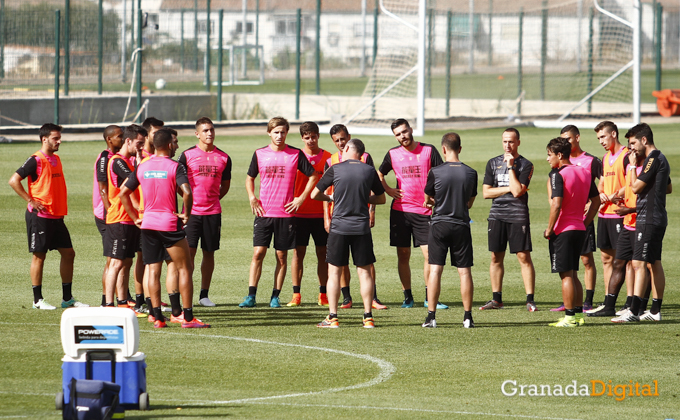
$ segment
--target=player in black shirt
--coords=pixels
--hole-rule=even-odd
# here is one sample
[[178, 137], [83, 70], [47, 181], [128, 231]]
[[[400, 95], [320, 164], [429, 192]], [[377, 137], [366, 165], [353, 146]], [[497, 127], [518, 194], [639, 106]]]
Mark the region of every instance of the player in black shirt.
[[451, 254], [451, 264], [457, 267], [461, 283], [461, 293], [465, 313], [463, 324], [465, 328], [473, 328], [474, 324], [471, 313], [473, 296], [473, 282], [471, 272], [473, 256], [469, 211], [477, 194], [477, 172], [461, 162], [458, 157], [461, 149], [461, 143], [459, 135], [455, 133], [448, 133], [442, 137], [442, 154], [445, 159], [445, 163], [430, 170], [425, 188], [425, 205], [433, 209], [430, 231], [428, 240], [430, 273], [428, 281], [428, 315], [422, 326], [430, 328], [436, 327], [435, 313], [440, 291], [441, 278], [449, 249]]
[[[363, 142], [357, 139], [351, 139], [346, 145], [343, 151], [343, 162], [331, 166], [325, 173], [311, 194], [313, 199], [335, 202], [327, 245], [327, 256], [326, 260], [329, 265], [329, 276], [327, 286], [327, 294], [329, 302], [329, 316], [317, 326], [324, 328], [335, 328], [339, 326], [337, 315], [338, 300], [340, 293], [340, 278], [344, 266], [348, 265], [350, 249], [360, 282], [364, 309], [363, 328], [373, 328], [372, 304], [374, 287], [374, 280], [369, 271], [375, 261], [370, 225], [368, 204], [384, 204], [386, 201], [384, 189], [374, 168], [360, 161], [365, 149]], [[330, 197], [324, 193], [332, 185], [334, 193]]]
[[485, 199], [493, 199], [488, 219], [488, 246], [491, 253], [490, 275], [492, 288], [492, 299], [482, 306], [479, 310], [498, 309], [503, 308], [502, 287], [504, 271], [504, 260], [507, 244], [510, 244], [510, 253], [515, 253], [520, 264], [526, 293], [526, 306], [528, 311], [533, 312], [537, 310], [534, 301], [535, 271], [531, 255], [532, 247], [530, 227], [527, 190], [533, 174], [533, 164], [518, 153], [520, 134], [515, 128], [507, 128], [502, 135], [502, 142], [505, 153], [489, 160], [486, 167], [483, 184], [483, 195]]
[[[654, 143], [652, 130], [645, 122], [632, 127], [626, 134], [631, 151], [631, 161], [638, 155], [645, 156], [642, 172], [638, 177], [633, 170], [632, 177], [632, 190], [637, 196], [637, 202], [636, 207], [637, 213], [635, 237], [636, 241], [633, 254], [633, 266], [635, 270], [635, 294], [629, 311], [611, 321], [619, 323], [643, 320], [660, 321], [661, 317], [660, 311], [665, 285], [665, 274], [661, 262], [662, 244], [668, 221], [666, 209], [666, 197], [670, 171], [670, 167], [666, 158], [656, 147]], [[653, 299], [651, 309], [639, 316], [639, 311], [647, 285], [646, 267], [650, 270], [651, 276]]]

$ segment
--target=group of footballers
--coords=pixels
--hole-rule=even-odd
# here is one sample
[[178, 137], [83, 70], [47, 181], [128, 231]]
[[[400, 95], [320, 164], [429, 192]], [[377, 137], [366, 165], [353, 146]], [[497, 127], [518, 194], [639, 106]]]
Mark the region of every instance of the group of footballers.
[[[344, 125], [334, 125], [329, 132], [338, 151], [332, 154], [319, 147], [319, 127], [313, 121], [301, 124], [302, 150], [286, 144], [290, 127], [286, 118], [271, 118], [267, 127], [270, 143], [254, 152], [245, 183], [253, 216], [253, 256], [250, 268], [248, 293], [239, 307], [254, 307], [264, 259], [273, 237], [277, 261], [269, 307], [281, 307], [280, 293], [287, 273], [288, 250], [293, 250], [292, 271], [293, 296], [287, 306], [300, 306], [304, 260], [311, 235], [315, 242], [319, 286], [318, 305], [329, 307], [329, 314], [317, 327], [339, 328], [338, 308], [351, 308], [349, 257], [351, 253], [358, 274], [364, 310], [363, 328], [375, 327], [372, 309], [387, 309], [376, 296], [372, 227], [375, 223], [375, 205], [385, 204], [387, 195], [393, 198], [390, 214], [390, 245], [396, 248], [399, 274], [404, 296], [402, 308], [414, 307], [410, 262], [412, 244], [423, 251], [426, 319], [422, 327], [436, 328], [436, 310], [449, 308], [439, 301], [441, 277], [448, 253], [460, 276], [465, 328], [473, 328], [473, 255], [469, 211], [477, 195], [478, 173], [460, 161], [461, 139], [457, 133], [444, 134], [440, 148], [415, 141], [407, 119], [395, 119], [390, 126], [398, 144], [387, 152], [377, 171], [362, 141], [352, 137]], [[102, 280], [102, 306], [127, 306], [159, 328], [166, 327], [160, 281], [163, 262], [167, 263], [166, 286], [170, 302], [170, 321], [189, 329], [210, 327], [193, 316], [193, 264], [200, 240], [202, 252], [200, 306], [215, 306], [208, 296], [221, 236], [221, 199], [230, 191], [232, 158], [214, 145], [215, 131], [212, 121], [204, 116], [195, 123], [197, 145], [185, 150], [176, 161], [172, 159], [178, 149], [177, 132], [152, 116], [141, 125], [107, 126], [103, 134], [107, 145], [94, 164], [93, 205], [106, 259]], [[644, 122], [627, 131], [628, 146], [621, 145], [616, 124], [604, 120], [594, 130], [606, 152], [603, 161], [581, 150], [579, 129], [571, 124], [545, 146], [551, 170], [548, 183], [550, 214], [544, 237], [549, 240], [552, 273], [559, 273], [562, 283], [563, 306], [551, 310], [566, 312], [556, 327], [574, 327], [584, 324], [584, 311], [590, 316], [611, 316], [613, 322], [659, 321], [665, 281], [661, 260], [661, 245], [667, 222], [664, 197], [671, 192], [669, 163], [654, 145], [652, 130]], [[32, 155], [12, 177], [9, 184], [28, 204], [26, 219], [35, 309], [56, 309], [44, 301], [41, 290], [43, 265], [47, 251], [56, 249], [61, 254], [62, 308], [86, 306], [71, 295], [74, 252], [63, 218], [67, 213], [67, 192], [58, 151], [61, 140], [61, 126], [46, 123], [40, 130], [41, 150]], [[527, 191], [534, 171], [533, 164], [519, 154], [520, 132], [510, 127], [502, 133], [503, 154], [488, 160], [483, 181], [483, 197], [492, 201], [488, 222], [492, 298], [479, 310], [501, 309], [505, 250], [517, 255], [526, 292], [526, 309], [531, 312], [538, 310], [534, 301], [535, 282]], [[593, 254], [599, 246], [604, 270], [605, 303], [593, 309], [596, 272]], [[627, 286], [627, 303], [618, 313], [614, 306], [625, 279]], [[586, 297], [577, 274], [580, 259], [585, 267]], [[394, 170], [397, 184], [392, 188], [384, 177]], [[129, 272], [133, 271], [135, 298], [129, 291]], [[645, 309], [651, 292], [654, 297], [650, 311]], [[597, 242], [593, 220], [599, 216]], [[28, 192], [21, 184], [28, 177]], [[259, 192], [254, 181], [260, 176]]]

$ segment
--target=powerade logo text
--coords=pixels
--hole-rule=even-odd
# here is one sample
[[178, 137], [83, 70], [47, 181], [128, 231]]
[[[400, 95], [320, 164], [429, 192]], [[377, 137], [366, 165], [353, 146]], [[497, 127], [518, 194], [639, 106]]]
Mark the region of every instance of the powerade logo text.
[[145, 171], [143, 175], [145, 180], [146, 179], [167, 179], [167, 175], [168, 175], [167, 171], [162, 171], [154, 170], [152, 171]]
[[104, 326], [74, 326], [75, 336], [75, 342], [78, 344], [82, 343], [83, 344], [124, 344], [124, 330], [123, 326], [108, 325]]

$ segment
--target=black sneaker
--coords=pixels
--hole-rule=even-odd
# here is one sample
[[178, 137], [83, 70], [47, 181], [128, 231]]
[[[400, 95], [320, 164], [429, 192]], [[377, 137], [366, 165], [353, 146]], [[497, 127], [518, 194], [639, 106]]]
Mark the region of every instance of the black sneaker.
[[425, 321], [422, 325], [423, 328], [437, 328], [436, 319], [427, 319], [427, 317]]
[[599, 307], [587, 313], [588, 318], [589, 317], [612, 317], [616, 316], [616, 312], [614, 308], [607, 308], [603, 306], [602, 307], [602, 308]]

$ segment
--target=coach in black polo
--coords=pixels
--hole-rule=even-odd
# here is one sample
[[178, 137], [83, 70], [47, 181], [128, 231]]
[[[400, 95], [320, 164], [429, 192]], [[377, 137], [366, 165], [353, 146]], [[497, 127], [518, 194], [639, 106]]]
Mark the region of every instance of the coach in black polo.
[[446, 133], [442, 139], [442, 152], [446, 162], [430, 170], [425, 188], [425, 205], [433, 208], [430, 231], [428, 241], [430, 272], [428, 283], [428, 315], [422, 326], [428, 328], [436, 328], [435, 313], [440, 291], [441, 277], [448, 253], [451, 253], [451, 265], [456, 266], [460, 277], [462, 301], [465, 313], [463, 324], [465, 328], [475, 328], [471, 313], [473, 294], [473, 283], [471, 269], [473, 262], [473, 253], [469, 212], [477, 194], [478, 173], [460, 161], [461, 141], [457, 133]]
[[[350, 249], [359, 276], [364, 307], [363, 327], [372, 329], [374, 325], [371, 309], [375, 279], [369, 274], [375, 260], [369, 218], [369, 204], [382, 204], [386, 202], [385, 191], [374, 168], [360, 161], [365, 149], [363, 142], [358, 139], [350, 139], [343, 150], [343, 162], [329, 167], [313, 191], [311, 197], [318, 200], [335, 202], [328, 239], [326, 261], [329, 265], [329, 274], [327, 286], [327, 294], [329, 302], [329, 316], [317, 326], [324, 328], [338, 328], [337, 310], [340, 288], [339, 283], [342, 267], [348, 265]], [[332, 185], [334, 193], [330, 196], [323, 193]]]

